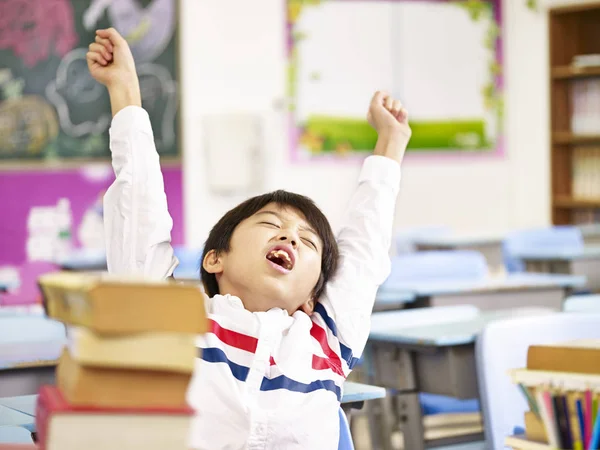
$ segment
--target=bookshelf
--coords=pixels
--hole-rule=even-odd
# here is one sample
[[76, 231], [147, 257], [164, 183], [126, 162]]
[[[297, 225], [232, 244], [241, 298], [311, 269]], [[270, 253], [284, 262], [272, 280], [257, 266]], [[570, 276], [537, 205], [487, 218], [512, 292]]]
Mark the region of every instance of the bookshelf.
[[[600, 222], [600, 113], [598, 117], [597, 130], [592, 120], [588, 120], [584, 132], [581, 128], [582, 122], [573, 115], [577, 112], [580, 118], [581, 106], [576, 106], [587, 94], [585, 88], [581, 88], [583, 82], [587, 86], [597, 82], [600, 87], [600, 65], [582, 67], [573, 64], [574, 57], [579, 55], [600, 54], [600, 1], [559, 7], [549, 9], [550, 110], [551, 152], [551, 198], [552, 220], [555, 225], [562, 225], [591, 222]], [[582, 169], [588, 180], [582, 182]], [[596, 102], [600, 105], [600, 98], [596, 98]]]

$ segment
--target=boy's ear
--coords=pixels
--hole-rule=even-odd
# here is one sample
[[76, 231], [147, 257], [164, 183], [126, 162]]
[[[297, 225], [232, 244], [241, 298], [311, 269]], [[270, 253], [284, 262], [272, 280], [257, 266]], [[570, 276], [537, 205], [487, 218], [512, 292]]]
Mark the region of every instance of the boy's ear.
[[210, 250], [205, 256], [203, 260], [203, 267], [206, 272], [213, 274], [219, 274], [223, 272], [223, 264], [221, 259], [215, 250]]
[[313, 313], [316, 302], [313, 297], [300, 306], [300, 309], [306, 314], [310, 316]]

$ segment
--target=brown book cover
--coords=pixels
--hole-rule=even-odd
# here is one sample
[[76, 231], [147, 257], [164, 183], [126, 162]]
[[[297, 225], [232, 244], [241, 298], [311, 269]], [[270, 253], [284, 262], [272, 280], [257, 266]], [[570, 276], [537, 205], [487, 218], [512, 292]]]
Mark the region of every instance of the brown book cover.
[[534, 345], [529, 347], [527, 357], [527, 369], [534, 370], [587, 374], [600, 374], [600, 340], [580, 340], [549, 345]]
[[546, 432], [543, 424], [541, 420], [536, 415], [536, 414], [528, 410], [525, 414], [524, 423], [525, 423], [526, 437], [529, 440], [541, 442], [548, 442]]
[[198, 286], [165, 281], [151, 281], [139, 279], [117, 277], [107, 274], [98, 275], [81, 273], [60, 272], [42, 276], [39, 281], [43, 294], [47, 314], [51, 317], [68, 324], [83, 326], [101, 334], [118, 334], [144, 332], [170, 332], [200, 334], [207, 331], [207, 322], [203, 294]]
[[161, 371], [137, 370], [91, 367], [79, 364], [70, 356], [69, 351], [65, 349], [60, 359], [56, 374], [56, 383], [67, 401], [75, 406], [87, 406], [121, 408], [180, 408], [186, 406], [186, 392], [191, 378], [191, 374]]

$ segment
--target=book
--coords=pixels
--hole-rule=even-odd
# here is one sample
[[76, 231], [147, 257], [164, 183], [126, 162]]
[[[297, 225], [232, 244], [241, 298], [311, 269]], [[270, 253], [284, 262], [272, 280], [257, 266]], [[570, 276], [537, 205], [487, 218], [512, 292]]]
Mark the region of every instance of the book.
[[512, 448], [514, 450], [555, 450], [556, 448], [546, 443], [529, 440], [524, 436], [520, 435], [518, 436], [509, 436], [505, 438], [505, 445]]
[[197, 334], [151, 332], [129, 335], [100, 335], [86, 328], [80, 327], [71, 327], [69, 331], [68, 343], [69, 353], [74, 360], [81, 365], [111, 368], [160, 370], [187, 373], [192, 373], [198, 352], [195, 342]]
[[186, 403], [186, 393], [191, 377], [190, 373], [107, 368], [83, 365], [73, 359], [68, 350], [64, 350], [56, 371], [56, 383], [67, 401], [74, 405], [92, 405], [100, 407], [131, 408], [160, 407], [183, 407]]
[[531, 370], [551, 371], [571, 373], [590, 374], [600, 374], [600, 340], [579, 340], [564, 343], [547, 345], [536, 345], [530, 346], [527, 355], [527, 368]]
[[526, 433], [526, 438], [530, 440], [542, 442], [547, 442], [548, 438], [543, 424], [541, 419], [534, 413], [530, 411], [525, 412], [524, 421]]
[[147, 407], [136, 409], [118, 409], [94, 407], [78, 407], [70, 404], [55, 386], [42, 386], [39, 393], [36, 409], [36, 426], [40, 450], [105, 450], [109, 449], [128, 450], [140, 449], [149, 450], [188, 450], [188, 440], [193, 411], [186, 407], [167, 409], [154, 409]]
[[467, 426], [480, 425], [483, 423], [481, 413], [479, 412], [468, 412], [466, 413], [450, 413], [430, 414], [423, 417], [423, 427], [426, 428], [450, 427], [457, 426]]
[[100, 334], [120, 334], [146, 332], [170, 332], [200, 334], [207, 331], [207, 323], [204, 302], [204, 295], [199, 287], [188, 284], [179, 284], [167, 281], [150, 281], [145, 279], [116, 277], [109, 274], [95, 274], [59, 272], [40, 276], [39, 284], [43, 294], [46, 311], [49, 316], [67, 324], [86, 327]]

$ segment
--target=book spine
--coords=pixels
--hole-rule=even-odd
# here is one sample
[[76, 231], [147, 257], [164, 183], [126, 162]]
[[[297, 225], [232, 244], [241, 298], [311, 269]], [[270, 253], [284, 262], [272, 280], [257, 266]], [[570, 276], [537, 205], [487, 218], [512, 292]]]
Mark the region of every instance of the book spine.
[[48, 427], [50, 418], [50, 414], [48, 400], [43, 389], [37, 399], [35, 420], [36, 428], [38, 450], [46, 450], [48, 437]]

